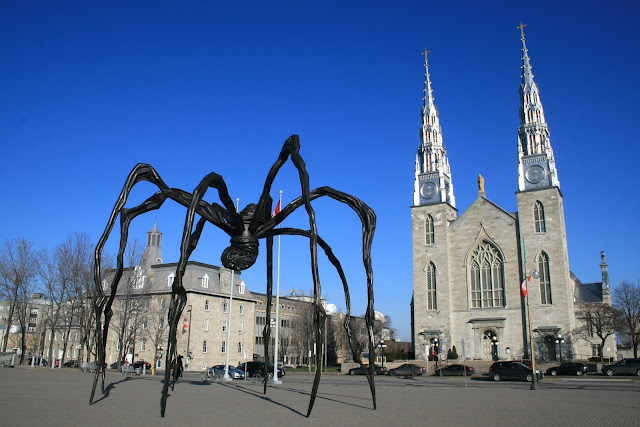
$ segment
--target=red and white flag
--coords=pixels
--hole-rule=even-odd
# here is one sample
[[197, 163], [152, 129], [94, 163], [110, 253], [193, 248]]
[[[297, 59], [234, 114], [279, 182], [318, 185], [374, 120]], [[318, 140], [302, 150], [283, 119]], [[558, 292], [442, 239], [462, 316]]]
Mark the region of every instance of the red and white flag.
[[276, 215], [280, 212], [280, 200], [279, 200], [275, 207], [274, 213], [273, 213], [272, 217]]
[[527, 293], [527, 283], [530, 277], [530, 276], [526, 278], [525, 278], [522, 283], [521, 286], [521, 293], [522, 297], [526, 297]]

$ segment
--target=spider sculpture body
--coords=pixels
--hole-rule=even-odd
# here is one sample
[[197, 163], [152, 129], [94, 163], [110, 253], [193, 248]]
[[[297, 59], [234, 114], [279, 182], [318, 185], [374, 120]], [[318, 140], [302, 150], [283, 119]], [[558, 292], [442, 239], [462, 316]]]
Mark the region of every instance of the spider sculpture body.
[[[309, 238], [312, 276], [314, 285], [314, 330], [316, 342], [321, 351], [316, 354], [316, 368], [307, 415], [311, 413], [315, 400], [320, 379], [324, 347], [324, 320], [326, 315], [321, 304], [321, 288], [318, 269], [317, 248], [321, 247], [341, 278], [345, 294], [346, 306], [345, 329], [353, 356], [363, 369], [370, 386], [374, 409], [376, 405], [373, 364], [365, 369], [358, 349], [352, 339], [350, 323], [350, 297], [346, 277], [339, 261], [333, 253], [331, 248], [318, 234], [311, 201], [320, 197], [330, 197], [349, 206], [360, 218], [362, 225], [363, 261], [367, 277], [368, 304], [365, 316], [369, 339], [369, 352], [373, 351], [373, 278], [371, 262], [371, 247], [376, 221], [375, 213], [365, 204], [354, 196], [326, 187], [311, 190], [305, 164], [299, 153], [300, 146], [298, 135], [293, 135], [286, 140], [278, 158], [269, 171], [258, 204], [250, 204], [241, 211], [237, 212], [222, 177], [214, 172], [207, 175], [191, 193], [168, 187], [153, 168], [146, 164], [138, 164], [129, 175], [114, 207], [104, 232], [95, 249], [94, 283], [98, 297], [95, 304], [98, 367], [94, 380], [89, 403], [93, 402], [100, 376], [104, 395], [105, 363], [105, 350], [116, 290], [123, 273], [123, 259], [131, 221], [139, 215], [160, 208], [168, 198], [187, 208], [180, 250], [180, 259], [177, 266], [168, 313], [169, 335], [161, 404], [161, 417], [165, 414], [169, 386], [175, 387], [170, 375], [177, 362], [177, 326], [187, 298], [183, 278], [190, 255], [196, 247], [204, 226], [207, 221], [230, 235], [230, 246], [223, 251], [221, 258], [223, 266], [234, 271], [242, 271], [252, 266], [257, 259], [260, 239], [265, 239], [267, 247], [267, 290], [266, 325], [263, 332], [265, 347], [265, 360], [269, 360], [270, 321], [273, 287], [273, 238], [277, 235], [297, 235]], [[269, 194], [274, 180], [279, 170], [289, 158], [299, 172], [302, 195], [284, 207], [275, 216], [271, 216], [272, 200]], [[101, 260], [104, 247], [118, 217], [120, 218], [120, 242], [115, 273], [112, 277], [108, 296], [101, 285]], [[160, 190], [138, 206], [124, 208], [133, 186], [144, 180], [153, 183]], [[284, 219], [301, 206], [305, 207], [309, 220], [309, 229], [276, 228]], [[222, 205], [206, 202], [203, 198], [208, 188], [215, 188]], [[194, 228], [196, 214], [200, 217]], [[268, 364], [264, 363], [266, 377]]]

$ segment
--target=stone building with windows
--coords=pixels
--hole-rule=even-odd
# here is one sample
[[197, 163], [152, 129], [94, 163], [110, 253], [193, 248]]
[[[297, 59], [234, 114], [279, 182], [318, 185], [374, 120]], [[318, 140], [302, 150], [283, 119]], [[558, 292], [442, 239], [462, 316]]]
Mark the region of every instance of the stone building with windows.
[[[216, 364], [224, 364], [229, 352], [229, 363], [233, 364], [246, 355], [254, 354], [254, 329], [255, 309], [258, 299], [250, 292], [239, 273], [235, 274], [233, 286], [233, 301], [230, 305], [231, 270], [195, 261], [188, 261], [182, 284], [187, 292], [187, 302], [178, 326], [177, 337], [177, 350], [184, 358], [185, 370], [201, 370]], [[111, 321], [106, 353], [107, 364], [117, 362], [119, 353], [125, 361], [144, 360], [151, 363], [155, 359], [157, 368], [164, 369], [166, 345], [168, 337], [167, 315], [177, 263], [163, 263], [161, 248], [162, 234], [155, 225], [148, 233], [147, 245], [139, 265], [124, 271], [113, 306], [114, 313]]]
[[[459, 355], [469, 359], [490, 360], [530, 357], [529, 328], [532, 334], [536, 359], [556, 360], [561, 352], [566, 357], [585, 358], [592, 355], [593, 343], [575, 333], [580, 324], [575, 314], [586, 297], [589, 302], [611, 303], [606, 263], [602, 254], [602, 283], [583, 284], [570, 272], [562, 193], [538, 87], [535, 83], [521, 25], [522, 59], [522, 82], [520, 88], [520, 125], [517, 131], [517, 193], [517, 212], [508, 212], [487, 198], [483, 177], [479, 176], [477, 199], [462, 214], [456, 209], [451, 170], [433, 97], [427, 57], [425, 50], [425, 81], [420, 144], [416, 158], [413, 205], [411, 209], [414, 289], [412, 304], [412, 340], [417, 359], [424, 359], [438, 348], [441, 354], [455, 346]], [[522, 296], [521, 284], [528, 276], [530, 318], [527, 314], [527, 298]], [[611, 345], [604, 351], [606, 357], [615, 355], [615, 338], [611, 336]]]

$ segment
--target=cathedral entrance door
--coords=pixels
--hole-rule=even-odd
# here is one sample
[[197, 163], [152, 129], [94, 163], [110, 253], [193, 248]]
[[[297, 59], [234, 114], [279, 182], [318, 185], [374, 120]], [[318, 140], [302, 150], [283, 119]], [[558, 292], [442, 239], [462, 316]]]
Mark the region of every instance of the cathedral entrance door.
[[557, 360], [556, 349], [555, 337], [553, 336], [547, 335], [544, 339], [547, 358], [548, 360], [553, 361]]
[[491, 330], [486, 330], [483, 335], [482, 344], [482, 360], [491, 360], [496, 361], [498, 358], [498, 346], [497, 348], [498, 341], [497, 336], [495, 332]]

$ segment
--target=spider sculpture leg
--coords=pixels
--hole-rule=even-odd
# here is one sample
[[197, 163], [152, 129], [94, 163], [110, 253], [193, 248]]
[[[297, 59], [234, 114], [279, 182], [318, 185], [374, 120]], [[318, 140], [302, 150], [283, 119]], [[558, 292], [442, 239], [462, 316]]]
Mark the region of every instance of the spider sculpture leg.
[[[372, 239], [375, 226], [375, 215], [372, 210], [358, 199], [345, 193], [342, 193], [326, 187], [311, 192], [309, 188], [309, 179], [304, 162], [299, 153], [299, 139], [297, 135], [292, 135], [285, 143], [278, 159], [272, 167], [268, 175], [258, 207], [258, 213], [263, 212], [271, 186], [280, 167], [290, 157], [299, 174], [302, 191], [302, 196], [291, 203], [270, 221], [266, 223], [262, 229], [256, 233], [259, 238], [274, 234], [273, 228], [285, 219], [293, 211], [304, 204], [308, 215], [310, 228], [305, 234], [309, 238], [313, 279], [314, 283], [314, 329], [317, 343], [319, 343], [321, 351], [316, 354], [316, 371], [307, 416], [310, 415], [317, 393], [321, 373], [320, 364], [322, 356], [324, 336], [323, 331], [325, 314], [321, 307], [321, 287], [319, 277], [317, 259], [317, 247], [319, 240], [315, 219], [315, 213], [310, 203], [312, 199], [326, 195], [347, 204], [358, 213], [363, 225], [363, 260], [367, 273], [368, 305], [365, 319], [369, 335], [369, 350], [373, 349], [373, 281], [370, 252]], [[375, 394], [375, 388], [373, 380], [373, 365], [368, 372], [364, 370], [371, 388], [374, 407], [376, 407]], [[356, 360], [363, 366], [354, 346], [347, 321], [345, 325], [352, 351]], [[255, 230], [262, 217], [255, 215], [249, 230]], [[343, 283], [345, 288], [345, 296], [348, 301], [348, 290], [346, 279]], [[264, 347], [268, 346], [267, 340]]]
[[242, 224], [242, 220], [234, 209], [233, 203], [228, 195], [225, 182], [219, 174], [211, 173], [204, 178], [192, 193], [186, 216], [181, 244], [180, 255], [175, 277], [172, 287], [172, 298], [169, 310], [169, 335], [166, 359], [166, 368], [161, 401], [161, 416], [164, 417], [168, 395], [168, 389], [170, 381], [171, 370], [176, 362], [177, 348], [177, 327], [180, 316], [186, 304], [186, 291], [182, 283], [188, 260], [192, 252], [196, 247], [205, 222], [211, 218], [202, 217], [192, 234], [195, 215], [208, 188], [212, 187], [217, 189], [221, 200], [236, 215], [231, 218], [233, 222]]
[[[102, 373], [102, 389], [104, 394], [105, 358], [105, 350], [108, 333], [109, 323], [112, 314], [111, 306], [116, 294], [116, 289], [123, 272], [123, 256], [127, 241], [129, 225], [132, 219], [141, 214], [160, 207], [166, 198], [170, 198], [180, 204], [189, 207], [193, 198], [191, 194], [178, 189], [169, 188], [151, 166], [146, 164], [138, 164], [129, 175], [118, 199], [113, 209], [105, 230], [96, 247], [94, 269], [94, 284], [98, 297], [95, 302], [97, 349], [99, 366], [96, 373], [89, 403], [93, 402], [98, 379]], [[101, 255], [107, 240], [119, 215], [121, 220], [121, 238], [115, 274], [111, 282], [111, 291], [109, 297], [105, 296], [101, 283]], [[159, 187], [160, 191], [137, 207], [129, 209], [123, 208], [132, 189], [139, 181], [148, 181]], [[225, 220], [227, 216], [223, 208], [218, 205], [210, 205], [199, 199], [196, 210], [203, 218], [201, 228], [204, 224], [205, 219], [227, 232], [229, 227]], [[228, 195], [225, 184], [220, 176], [215, 174], [211, 174], [206, 177], [215, 182], [221, 199], [225, 205], [233, 207], [233, 203]], [[104, 312], [105, 317], [104, 326], [100, 329], [101, 317]], [[193, 241], [197, 244], [197, 237]], [[233, 218], [228, 221], [233, 222]]]
[[[324, 187], [311, 191], [309, 199], [313, 200], [319, 197], [328, 196], [349, 206], [357, 213], [361, 220], [363, 228], [363, 261], [367, 277], [367, 285], [369, 304], [366, 311], [373, 314], [373, 277], [370, 253], [373, 235], [375, 230], [376, 218], [374, 212], [368, 206], [358, 199], [345, 193], [340, 192], [329, 187]], [[333, 264], [341, 279], [345, 293], [346, 311], [344, 326], [354, 359], [362, 367], [370, 386], [374, 409], [376, 408], [375, 387], [373, 374], [370, 368], [366, 370], [361, 359], [359, 350], [353, 340], [350, 322], [350, 295], [347, 280], [339, 261], [333, 253], [330, 247], [325, 241], [318, 237], [318, 243], [324, 250], [329, 260]], [[291, 228], [270, 229], [268, 225], [263, 232], [270, 233], [310, 237], [310, 232]], [[301, 197], [290, 202], [273, 220], [279, 222], [304, 203]], [[365, 320], [369, 334], [369, 349], [373, 348], [372, 337], [373, 316], [366, 316]]]

